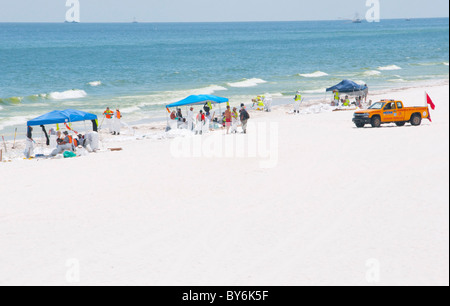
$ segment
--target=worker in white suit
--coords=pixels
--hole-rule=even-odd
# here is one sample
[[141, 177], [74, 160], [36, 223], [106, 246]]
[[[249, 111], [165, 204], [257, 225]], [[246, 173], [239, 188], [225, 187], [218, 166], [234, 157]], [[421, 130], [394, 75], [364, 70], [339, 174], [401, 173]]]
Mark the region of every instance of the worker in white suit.
[[187, 127], [189, 131], [193, 131], [194, 127], [194, 108], [192, 107], [190, 107], [189, 111], [188, 109], [187, 120]]
[[32, 133], [33, 129], [32, 127], [28, 127], [27, 132], [26, 147], [24, 151], [24, 154], [26, 158], [31, 158], [31, 157], [34, 153], [34, 141], [32, 137]]
[[234, 107], [232, 113], [232, 119], [231, 134], [236, 133], [237, 133], [239, 122], [239, 112], [238, 112], [236, 107]]
[[119, 109], [116, 109], [115, 113], [114, 111], [114, 121], [113, 125], [114, 129], [113, 135], [120, 135], [121, 129], [121, 121], [122, 117], [121, 113]]
[[266, 95], [265, 93], [264, 100], [265, 109], [267, 112], [271, 112], [272, 108], [272, 104], [273, 100], [271, 95], [267, 93]]
[[302, 100], [302, 96], [300, 91], [297, 91], [296, 96], [294, 98], [295, 102], [294, 107], [294, 114], [300, 114], [300, 108]]

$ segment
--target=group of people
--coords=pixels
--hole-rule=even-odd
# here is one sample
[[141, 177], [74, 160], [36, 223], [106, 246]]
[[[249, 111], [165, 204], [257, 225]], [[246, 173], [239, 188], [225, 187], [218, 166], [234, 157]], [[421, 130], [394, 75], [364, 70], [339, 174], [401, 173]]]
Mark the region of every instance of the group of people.
[[355, 97], [355, 101], [353, 102], [352, 103], [348, 95], [345, 96], [345, 98], [341, 98], [340, 92], [338, 90], [334, 90], [333, 93], [334, 99], [331, 106], [335, 106], [339, 107], [343, 106], [348, 107], [352, 105], [361, 108], [363, 107], [363, 99], [365, 104], [366, 102], [367, 104], [367, 99], [368, 93], [366, 92], [363, 96], [359, 96]]
[[258, 96], [252, 100], [253, 103], [252, 108], [261, 111], [271, 112], [272, 110], [272, 97], [271, 95], [267, 93], [268, 94]]
[[123, 116], [122, 115], [119, 109], [116, 109], [116, 112], [112, 111], [108, 106], [107, 108], [103, 114], [106, 121], [106, 126], [109, 131], [112, 135], [120, 135], [121, 131], [121, 124], [122, 126], [121, 120]]
[[[51, 127], [47, 136], [47, 145], [53, 150], [50, 154], [50, 156], [56, 156], [67, 151], [71, 152], [75, 152], [78, 148], [82, 148], [86, 149], [91, 152], [98, 150], [98, 136], [97, 132], [91, 132], [84, 135], [77, 133], [72, 130], [73, 136], [67, 131], [62, 132]], [[27, 138], [26, 147], [24, 153], [25, 157], [29, 158], [33, 155], [34, 151], [34, 146], [35, 142], [33, 138], [33, 128], [28, 126], [27, 133]]]
[[74, 152], [80, 148], [84, 148], [91, 152], [98, 149], [98, 136], [97, 132], [91, 132], [84, 135], [77, 133], [73, 131], [73, 137], [67, 130], [62, 133], [52, 128], [49, 132], [50, 144], [50, 148], [55, 148], [50, 155], [53, 156], [63, 153], [67, 151]]
[[236, 107], [231, 108], [231, 106], [227, 105], [226, 110], [220, 116], [216, 116], [216, 113], [213, 109], [211, 103], [206, 103], [203, 108], [195, 115], [194, 107], [189, 108], [186, 118], [183, 115], [181, 109], [178, 109], [171, 112], [170, 118], [173, 122], [177, 122], [177, 128], [185, 128], [189, 131], [195, 132], [196, 135], [205, 133], [210, 131], [211, 128], [218, 127], [226, 128], [228, 134], [233, 133], [237, 133], [239, 125], [241, 125], [243, 133], [247, 133], [247, 124], [250, 116], [243, 103], [240, 109]]

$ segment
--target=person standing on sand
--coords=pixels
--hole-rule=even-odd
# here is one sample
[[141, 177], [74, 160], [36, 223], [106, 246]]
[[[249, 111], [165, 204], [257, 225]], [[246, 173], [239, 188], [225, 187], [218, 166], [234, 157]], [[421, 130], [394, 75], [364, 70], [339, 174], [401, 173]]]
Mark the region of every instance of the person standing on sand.
[[106, 120], [106, 125], [109, 130], [110, 133], [113, 133], [113, 120], [114, 112], [110, 110], [110, 109], [108, 106], [107, 108], [103, 114], [105, 116]]
[[335, 106], [339, 107], [340, 101], [340, 94], [338, 90], [333, 90], [334, 96], [334, 106]]
[[367, 88], [366, 89], [364, 93], [364, 97], [365, 103], [367, 103], [367, 99], [369, 92], [369, 88], [367, 84], [363, 85]]
[[296, 96], [294, 98], [295, 102], [294, 107], [294, 114], [300, 114], [300, 107], [302, 100], [302, 96], [300, 91], [297, 91]]
[[32, 137], [32, 134], [33, 128], [29, 126], [27, 129], [27, 136], [26, 143], [26, 147], [24, 151], [24, 154], [26, 158], [30, 158], [33, 155], [34, 151], [34, 141]]
[[227, 106], [227, 108], [225, 112], [225, 121], [226, 123], [227, 133], [228, 135], [230, 130], [232, 119], [232, 113], [230, 109], [230, 106]]
[[191, 106], [189, 112], [188, 110], [187, 119], [187, 126], [189, 131], [193, 131], [194, 127], [194, 108], [192, 107]]
[[236, 107], [234, 107], [232, 113], [232, 122], [231, 133], [237, 133], [237, 131], [239, 120], [239, 114]]
[[203, 110], [200, 110], [199, 114], [198, 114], [196, 119], [197, 121], [196, 126], [196, 130], [195, 134], [198, 135], [198, 134], [202, 135], [203, 131], [203, 129], [205, 121], [205, 116], [203, 112]]
[[250, 116], [246, 109], [244, 104], [241, 104], [240, 116], [240, 120], [242, 125], [243, 133], [246, 134], [247, 132], [247, 127], [248, 121], [250, 118]]
[[120, 135], [121, 129], [121, 120], [122, 116], [120, 111], [118, 110], [120, 109], [116, 109], [116, 111], [114, 115], [114, 131], [113, 135]]

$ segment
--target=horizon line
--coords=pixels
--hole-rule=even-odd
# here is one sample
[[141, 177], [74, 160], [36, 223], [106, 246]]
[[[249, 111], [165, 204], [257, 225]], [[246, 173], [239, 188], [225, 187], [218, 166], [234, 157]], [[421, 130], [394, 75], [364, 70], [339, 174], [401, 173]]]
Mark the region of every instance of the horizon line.
[[[14, 23], [31, 24], [57, 24], [64, 23], [87, 24], [126, 24], [133, 23], [144, 24], [148, 24], [189, 23], [255, 23], [284, 22], [312, 22], [335, 21], [339, 21], [348, 22], [353, 20], [351, 19], [342, 18], [340, 19], [327, 19], [319, 20], [321, 19], [307, 20], [270, 20], [262, 21], [258, 20], [238, 21], [136, 21], [138, 22], [130, 21], [88, 21], [84, 22], [82, 21], [78, 22], [58, 21], [0, 21], [0, 24], [10, 24]], [[449, 19], [450, 17], [447, 16], [443, 17], [404, 17], [388, 18], [380, 19], [380, 21], [387, 20], [404, 20], [408, 19], [410, 20], [433, 19]], [[364, 22], [369, 23], [364, 19], [361, 20]]]

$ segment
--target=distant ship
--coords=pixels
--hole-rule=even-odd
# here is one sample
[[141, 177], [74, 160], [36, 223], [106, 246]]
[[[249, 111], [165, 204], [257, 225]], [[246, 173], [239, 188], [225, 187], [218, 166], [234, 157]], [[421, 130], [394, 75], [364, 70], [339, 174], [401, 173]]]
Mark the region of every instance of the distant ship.
[[66, 19], [65, 23], [75, 23], [76, 24], [81, 22], [75, 21], [67, 21]]
[[353, 17], [352, 23], [362, 23], [362, 18], [361, 20], [358, 13], [356, 13], [354, 19]]
[[132, 23], [135, 24], [139, 23], [138, 22], [135, 16], [134, 19]]
[[411, 21], [411, 18], [407, 18], [406, 20], [407, 22]]

